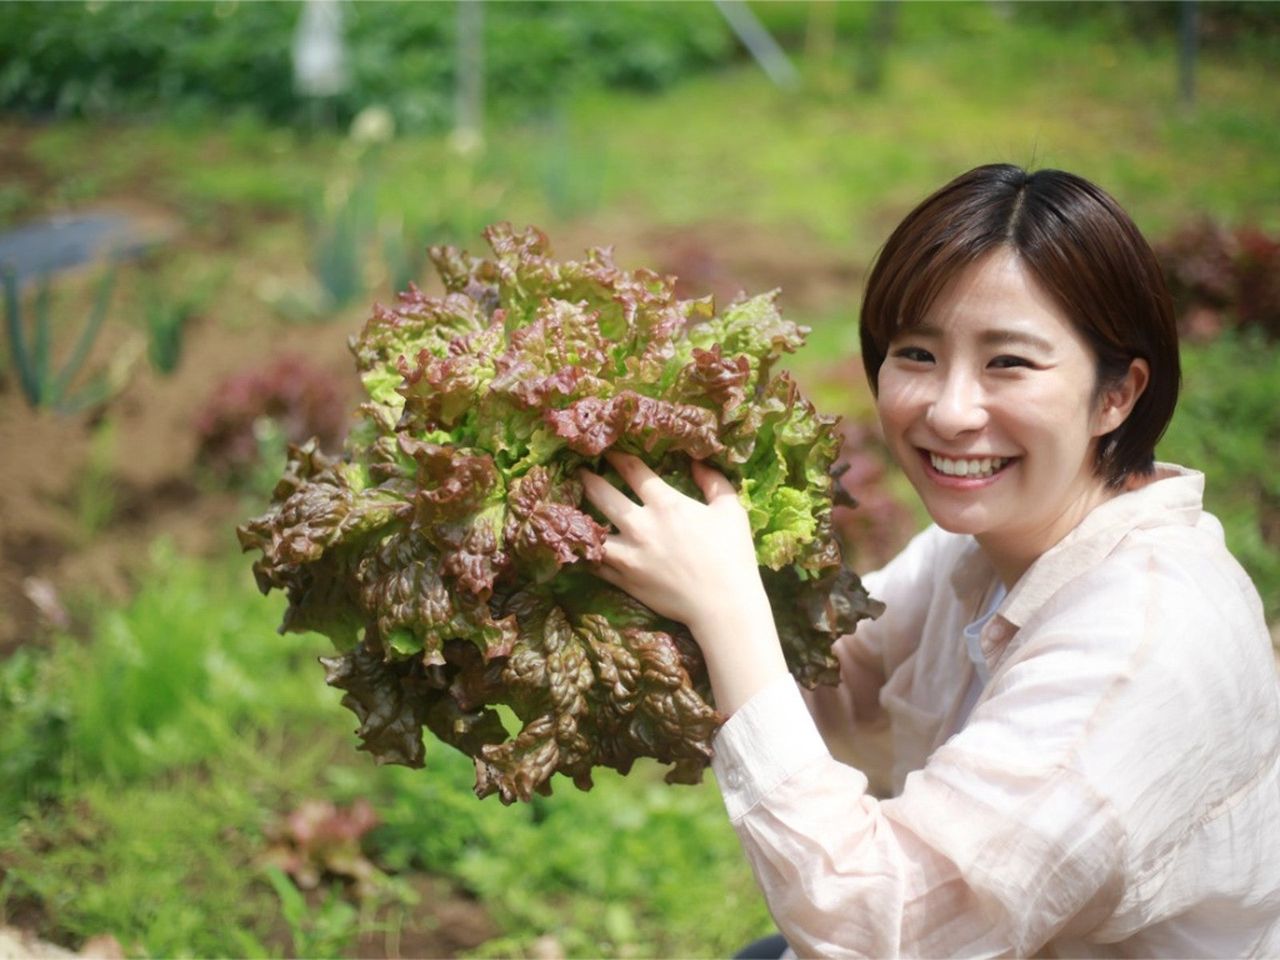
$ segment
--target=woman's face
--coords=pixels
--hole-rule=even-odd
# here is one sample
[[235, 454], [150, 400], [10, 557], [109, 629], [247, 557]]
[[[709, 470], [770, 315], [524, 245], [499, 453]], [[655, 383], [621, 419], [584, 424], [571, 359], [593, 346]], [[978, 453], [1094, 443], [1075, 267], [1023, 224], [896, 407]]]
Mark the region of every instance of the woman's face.
[[1006, 581], [1011, 583], [1041, 554], [1059, 540], [1108, 495], [1106, 485], [1093, 471], [1096, 439], [1119, 423], [1094, 407], [1095, 357], [1091, 348], [1055, 302], [1024, 269], [1016, 255], [1003, 248], [987, 255], [953, 279], [917, 326], [901, 331], [892, 341], [878, 377], [878, 409], [887, 442], [937, 525], [951, 532], [975, 535]]

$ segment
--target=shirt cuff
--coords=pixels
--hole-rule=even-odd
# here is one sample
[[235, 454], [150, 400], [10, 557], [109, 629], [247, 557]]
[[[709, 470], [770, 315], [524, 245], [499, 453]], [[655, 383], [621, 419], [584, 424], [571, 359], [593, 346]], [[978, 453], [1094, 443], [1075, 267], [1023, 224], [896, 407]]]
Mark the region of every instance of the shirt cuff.
[[712, 768], [720, 787], [731, 822], [741, 818], [764, 797], [809, 763], [829, 753], [793, 678], [787, 674], [767, 685], [735, 712], [721, 728], [713, 741]]

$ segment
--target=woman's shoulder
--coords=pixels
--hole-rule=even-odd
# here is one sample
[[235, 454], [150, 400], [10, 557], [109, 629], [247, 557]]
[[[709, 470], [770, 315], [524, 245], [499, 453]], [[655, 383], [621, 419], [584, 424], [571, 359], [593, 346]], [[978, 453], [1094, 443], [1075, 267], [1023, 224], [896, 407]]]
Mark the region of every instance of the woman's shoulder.
[[1120, 681], [1130, 696], [1155, 704], [1186, 697], [1184, 704], [1199, 704], [1213, 711], [1249, 703], [1280, 721], [1274, 653], [1260, 598], [1250, 578], [1224, 544], [1221, 523], [1202, 510], [1193, 521], [1135, 524], [1068, 576], [1050, 586], [1044, 599], [1020, 625], [1017, 660], [1059, 653], [1097, 680], [1100, 690], [1112, 686], [1108, 678]]
[[1148, 608], [1142, 611], [1142, 616], [1197, 625], [1216, 624], [1266, 632], [1260, 596], [1250, 577], [1226, 546], [1222, 525], [1213, 514], [1203, 510], [1194, 524], [1170, 524], [1138, 527], [1128, 533], [1085, 579], [1086, 585], [1097, 588], [1110, 583], [1134, 599], [1144, 599]]
[[1221, 522], [1203, 507], [1204, 475], [1172, 464], [1159, 464], [1154, 477], [1099, 507], [1073, 533], [1036, 563], [1014, 592], [1028, 595], [1015, 603], [1019, 613], [1035, 613], [1037, 622], [1078, 617], [1132, 636], [1140, 635], [1143, 624], [1158, 623], [1169, 629], [1221, 629], [1266, 634], [1260, 598], [1250, 578], [1226, 546]]
[[1063, 585], [1036, 616], [1038, 625], [1087, 624], [1091, 632], [1110, 634], [1110, 641], [1127, 646], [1154, 632], [1168, 637], [1167, 644], [1181, 637], [1195, 645], [1207, 635], [1218, 636], [1222, 642], [1237, 640], [1253, 645], [1270, 645], [1261, 600], [1254, 584], [1223, 542], [1221, 525], [1207, 512], [1195, 525], [1168, 525], [1137, 528], [1124, 535], [1108, 553]]

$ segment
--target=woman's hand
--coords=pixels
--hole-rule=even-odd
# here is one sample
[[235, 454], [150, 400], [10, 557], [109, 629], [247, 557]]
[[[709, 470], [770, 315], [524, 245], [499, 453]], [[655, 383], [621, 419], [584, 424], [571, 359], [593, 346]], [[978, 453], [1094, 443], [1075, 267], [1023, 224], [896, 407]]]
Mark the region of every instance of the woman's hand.
[[719, 710], [729, 714], [786, 668], [756, 561], [748, 519], [729, 480], [697, 460], [693, 464], [693, 476], [707, 502], [701, 503], [672, 488], [637, 457], [613, 452], [606, 457], [641, 501], [638, 505], [600, 476], [585, 470], [580, 473], [587, 497], [618, 531], [606, 539], [604, 560], [592, 570], [603, 579], [623, 589], [657, 613], [687, 625], [704, 653]]

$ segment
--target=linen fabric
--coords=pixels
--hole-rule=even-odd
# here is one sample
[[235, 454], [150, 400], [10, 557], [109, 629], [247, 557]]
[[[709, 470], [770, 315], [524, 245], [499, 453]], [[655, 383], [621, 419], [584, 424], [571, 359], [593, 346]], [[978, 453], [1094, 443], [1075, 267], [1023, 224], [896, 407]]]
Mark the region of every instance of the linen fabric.
[[[1128, 956], [1231, 957], [1280, 955], [1280, 684], [1257, 590], [1224, 546], [1221, 524], [1202, 508], [1203, 474], [1159, 463], [1155, 480], [1103, 503], [1019, 578], [979, 636], [990, 677], [965, 723], [955, 732], [974, 670], [962, 637], [996, 584], [996, 573], [973, 539], [929, 527], [884, 569], [864, 578], [887, 612], [837, 643], [842, 685], [803, 694], [789, 677], [768, 686], [735, 713], [716, 736], [713, 766], [730, 816], [780, 930], [799, 956]], [[877, 700], [890, 722], [894, 758], [889, 799], [872, 796], [865, 772], [837, 760]]]

